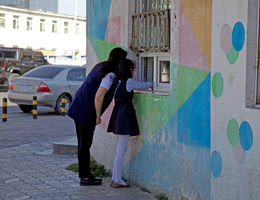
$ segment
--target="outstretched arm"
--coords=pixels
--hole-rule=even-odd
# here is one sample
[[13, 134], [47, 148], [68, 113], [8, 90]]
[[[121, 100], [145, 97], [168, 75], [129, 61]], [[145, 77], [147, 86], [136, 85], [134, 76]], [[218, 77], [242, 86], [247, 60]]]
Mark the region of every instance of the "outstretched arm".
[[105, 88], [101, 86], [100, 86], [97, 91], [95, 96], [95, 100], [96, 116], [96, 123], [97, 125], [101, 123], [101, 111], [103, 103], [104, 97], [106, 94], [108, 90]]

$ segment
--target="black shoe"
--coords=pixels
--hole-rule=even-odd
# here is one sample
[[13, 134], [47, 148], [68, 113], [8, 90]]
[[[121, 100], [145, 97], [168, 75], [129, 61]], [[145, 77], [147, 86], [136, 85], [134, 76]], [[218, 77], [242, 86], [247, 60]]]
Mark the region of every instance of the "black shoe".
[[91, 174], [90, 178], [97, 182], [102, 182], [103, 180], [104, 179], [97, 178], [92, 175]]
[[94, 179], [90, 178], [88, 179], [81, 179], [80, 181], [80, 185], [83, 186], [100, 185], [101, 185], [101, 181], [95, 181]]

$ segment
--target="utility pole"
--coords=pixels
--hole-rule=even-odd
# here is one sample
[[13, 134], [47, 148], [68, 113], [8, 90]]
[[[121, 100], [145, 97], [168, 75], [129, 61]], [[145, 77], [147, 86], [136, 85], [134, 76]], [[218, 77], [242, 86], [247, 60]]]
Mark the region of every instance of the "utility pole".
[[[78, 2], [77, 1], [79, 0], [75, 0], [74, 7], [75, 5], [74, 10], [74, 31], [73, 31], [75, 36], [74, 37], [76, 38], [76, 27], [77, 25], [76, 26], [77, 20], [77, 12]], [[77, 43], [76, 44], [76, 39], [75, 40], [73, 48], [72, 57], [72, 61], [74, 65], [75, 57], [75, 52], [76, 46], [75, 46]]]

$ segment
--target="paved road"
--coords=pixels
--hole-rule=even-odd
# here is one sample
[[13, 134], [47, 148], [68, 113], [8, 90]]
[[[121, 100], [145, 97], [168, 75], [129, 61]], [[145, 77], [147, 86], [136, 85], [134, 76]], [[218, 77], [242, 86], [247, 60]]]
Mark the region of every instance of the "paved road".
[[[21, 112], [17, 106], [8, 102], [8, 119], [6, 123], [0, 122], [0, 200], [21, 200], [25, 199], [50, 200], [82, 199], [93, 200], [128, 200], [132, 199], [139, 200], [153, 199], [152, 195], [141, 191], [138, 187], [134, 186], [127, 188], [114, 189], [109, 186], [110, 178], [106, 178], [102, 186], [93, 186], [89, 187], [83, 186], [79, 186], [77, 174], [65, 169], [69, 164], [77, 162], [76, 156], [60, 156], [45, 152], [51, 152], [53, 143], [65, 140], [75, 135], [73, 121], [66, 116], [59, 116], [54, 113], [52, 109], [39, 107], [39, 113], [37, 121], [32, 119], [32, 114], [26, 114]], [[0, 92], [0, 101], [7, 93]], [[1, 106], [0, 110], [2, 114]]]

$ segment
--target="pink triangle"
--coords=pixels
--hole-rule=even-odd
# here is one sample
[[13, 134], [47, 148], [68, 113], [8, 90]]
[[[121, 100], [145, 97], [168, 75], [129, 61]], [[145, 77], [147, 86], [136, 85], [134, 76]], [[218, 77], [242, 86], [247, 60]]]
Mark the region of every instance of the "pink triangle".
[[112, 43], [118, 44], [120, 45], [121, 32], [120, 28], [121, 24], [121, 20], [120, 17], [115, 17], [117, 18], [109, 18], [108, 21], [107, 29], [106, 31], [105, 40]]
[[196, 68], [207, 71], [210, 71], [210, 67], [209, 67], [206, 59], [200, 47], [199, 43], [196, 38], [196, 37], [193, 32], [190, 24], [185, 14], [182, 6], [180, 6], [180, 21], [179, 42], [179, 64]]
[[111, 104], [109, 106], [103, 114], [102, 113], [101, 120], [101, 124], [99, 126], [103, 128], [105, 130], [107, 130], [109, 121], [110, 119], [110, 117], [112, 113], [114, 105], [114, 100], [112, 100]]

